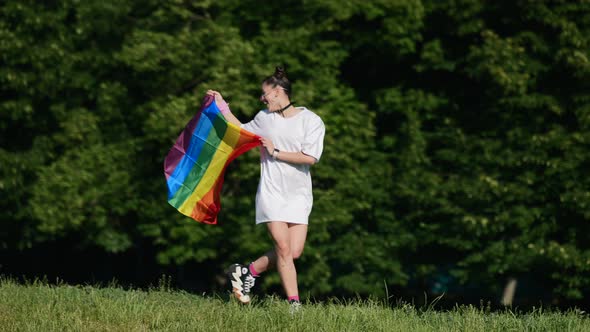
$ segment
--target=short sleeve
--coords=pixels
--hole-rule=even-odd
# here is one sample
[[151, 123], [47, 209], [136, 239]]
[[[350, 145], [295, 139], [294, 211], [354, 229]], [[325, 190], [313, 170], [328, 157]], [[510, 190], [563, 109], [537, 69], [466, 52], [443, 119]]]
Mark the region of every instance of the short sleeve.
[[250, 121], [246, 123], [243, 123], [240, 127], [250, 132], [260, 136], [262, 118], [262, 114], [263, 112], [262, 111], [257, 113], [255, 117]]
[[311, 156], [315, 158], [317, 163], [319, 161], [323, 151], [323, 144], [325, 132], [325, 127], [323, 122], [319, 116], [315, 116], [306, 126], [305, 131], [305, 135], [302, 146], [302, 152], [307, 155]]

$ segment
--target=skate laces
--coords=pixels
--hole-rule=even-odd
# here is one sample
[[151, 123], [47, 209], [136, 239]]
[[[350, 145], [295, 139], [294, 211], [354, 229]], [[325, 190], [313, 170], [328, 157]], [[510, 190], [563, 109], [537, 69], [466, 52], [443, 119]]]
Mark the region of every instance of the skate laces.
[[255, 283], [255, 278], [250, 274], [248, 274], [245, 279], [244, 284], [244, 289], [245, 293], [249, 293], [251, 288], [254, 287]]

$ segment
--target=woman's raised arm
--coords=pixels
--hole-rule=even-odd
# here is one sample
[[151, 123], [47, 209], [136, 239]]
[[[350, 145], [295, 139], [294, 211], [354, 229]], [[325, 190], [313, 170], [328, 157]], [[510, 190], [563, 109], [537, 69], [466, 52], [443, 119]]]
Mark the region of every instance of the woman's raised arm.
[[208, 90], [206, 95], [210, 95], [215, 97], [215, 100], [217, 105], [225, 119], [229, 122], [234, 124], [241, 127], [242, 123], [235, 117], [229, 108], [228, 104], [225, 101], [219, 92], [212, 90]]

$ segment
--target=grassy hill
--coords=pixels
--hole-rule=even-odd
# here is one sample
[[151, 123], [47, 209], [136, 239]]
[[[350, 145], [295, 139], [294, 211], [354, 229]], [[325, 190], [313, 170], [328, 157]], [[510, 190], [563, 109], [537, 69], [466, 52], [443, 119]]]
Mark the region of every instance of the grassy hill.
[[40, 282], [23, 285], [10, 280], [0, 280], [0, 331], [261, 331], [487, 331], [590, 331], [590, 318], [581, 310], [572, 310], [565, 312], [537, 310], [525, 313], [509, 311], [496, 312], [471, 306], [458, 306], [452, 310], [438, 311], [431, 308], [421, 309], [408, 304], [399, 303], [391, 308], [377, 301], [356, 301], [344, 302], [336, 300], [322, 303], [304, 303], [303, 309], [292, 316], [284, 300], [271, 296], [254, 301], [251, 305], [242, 305], [221, 296], [196, 295], [163, 287], [146, 290], [127, 290], [117, 286], [105, 287], [59, 285], [55, 286]]

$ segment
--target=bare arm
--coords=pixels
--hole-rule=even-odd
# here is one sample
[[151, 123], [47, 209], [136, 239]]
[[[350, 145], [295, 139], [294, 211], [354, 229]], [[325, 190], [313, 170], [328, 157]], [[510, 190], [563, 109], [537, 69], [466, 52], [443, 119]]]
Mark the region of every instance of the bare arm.
[[[276, 154], [276, 159], [282, 161], [295, 164], [305, 164], [312, 165], [317, 162], [316, 158], [306, 154], [302, 152], [291, 152], [281, 151]], [[223, 98], [219, 92], [212, 90], [208, 90], [207, 94], [215, 97], [215, 101], [221, 112], [227, 121], [241, 127], [242, 123], [231, 112], [228, 105]], [[265, 138], [261, 138], [261, 142], [271, 156], [274, 151], [274, 145], [271, 140]]]
[[276, 154], [276, 159], [282, 161], [290, 163], [299, 164], [305, 164], [312, 165], [316, 163], [317, 161], [314, 157], [307, 155], [302, 152], [291, 152], [281, 151]]
[[241, 127], [242, 123], [236, 118], [230, 110], [228, 105], [223, 98], [219, 92], [213, 90], [209, 90], [208, 89], [207, 94], [215, 97], [215, 100], [217, 105], [225, 119], [229, 122], [234, 124]]
[[229, 112], [225, 113], [222, 113], [222, 114], [227, 121], [234, 124], [238, 126], [241, 126], [242, 124], [237, 117], [234, 116], [233, 113]]
[[[302, 164], [313, 165], [318, 161], [313, 157], [302, 152], [293, 152], [281, 151], [276, 154], [276, 159], [282, 161], [295, 164]], [[267, 149], [267, 152], [271, 155], [273, 154], [275, 147], [273, 143], [270, 139], [265, 138], [261, 138], [261, 142], [263, 147]]]

